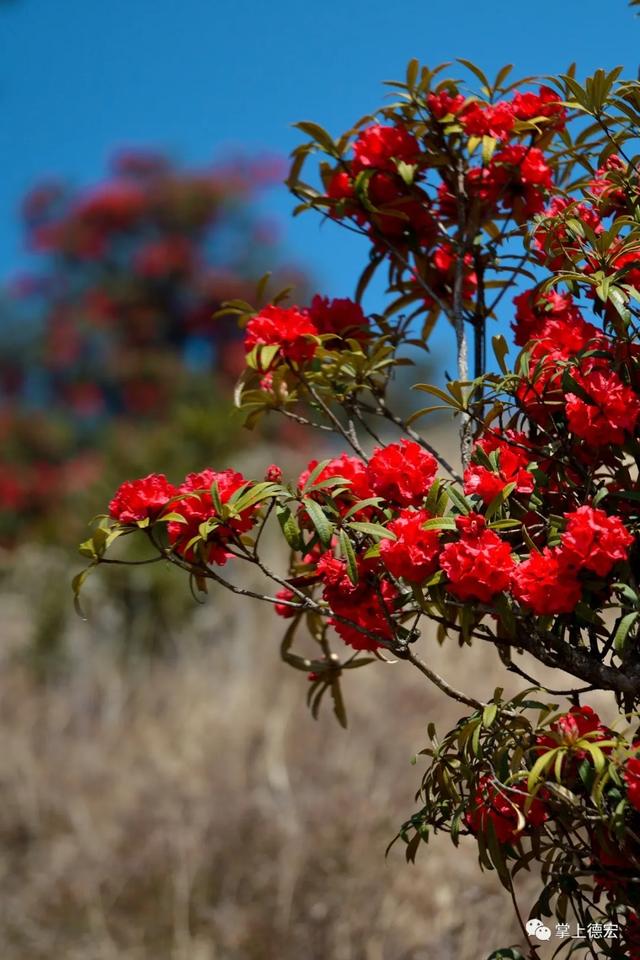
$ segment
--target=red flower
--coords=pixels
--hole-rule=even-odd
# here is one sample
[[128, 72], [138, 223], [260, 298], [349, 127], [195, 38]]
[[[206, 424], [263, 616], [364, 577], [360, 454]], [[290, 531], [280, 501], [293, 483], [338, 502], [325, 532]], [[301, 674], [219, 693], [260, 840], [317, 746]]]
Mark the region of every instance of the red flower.
[[474, 834], [486, 833], [491, 823], [499, 843], [514, 843], [527, 825], [538, 829], [548, 817], [543, 801], [538, 796], [531, 802], [528, 812], [523, 811], [528, 799], [525, 787], [521, 784], [509, 787], [496, 784], [489, 775], [481, 777], [471, 800], [471, 807], [465, 817], [466, 824]]
[[94, 190], [79, 202], [72, 216], [86, 224], [105, 229], [126, 229], [139, 219], [145, 211], [147, 204], [147, 197], [141, 187], [130, 181], [114, 181]]
[[511, 105], [504, 101], [500, 101], [494, 105], [486, 104], [478, 101], [474, 101], [465, 107], [459, 117], [461, 123], [467, 135], [480, 137], [489, 136], [501, 140], [507, 140], [513, 129], [515, 122], [515, 116]]
[[[168, 525], [168, 537], [176, 552], [190, 562], [195, 562], [199, 555], [190, 544], [191, 540], [199, 535], [199, 528], [202, 523], [218, 516], [211, 493], [211, 487], [216, 484], [221, 504], [226, 503], [237, 490], [247, 483], [246, 478], [240, 473], [229, 469], [219, 472], [208, 468], [198, 473], [189, 474], [177, 491], [182, 494], [189, 494], [174, 503], [172, 510], [182, 515], [185, 522], [171, 521]], [[229, 555], [226, 545], [231, 537], [249, 530], [255, 523], [255, 507], [250, 507], [238, 516], [228, 520], [213, 529], [207, 537], [204, 552], [205, 562], [225, 565]]]
[[449, 116], [455, 117], [459, 113], [465, 102], [465, 97], [460, 94], [451, 95], [447, 90], [436, 93], [430, 93], [427, 97], [427, 104], [428, 108], [435, 118], [439, 120], [443, 120]]
[[369, 337], [368, 322], [360, 305], [347, 298], [330, 300], [317, 294], [313, 299], [309, 311], [310, 317], [319, 334], [332, 334], [342, 338], [349, 337], [363, 341]]
[[[377, 581], [377, 586], [369, 582], [367, 575], [372, 568], [372, 562], [358, 560], [357, 565], [359, 580], [354, 585], [348, 575], [345, 561], [336, 558], [329, 552], [322, 556], [317, 565], [317, 572], [325, 585], [323, 595], [336, 616], [328, 620], [344, 642], [355, 649], [375, 650], [393, 637], [393, 629], [389, 619], [393, 610], [393, 602], [397, 594], [394, 586], [387, 580]], [[352, 621], [353, 625], [341, 622], [344, 619]]]
[[[536, 737], [536, 753], [543, 754], [559, 746], [572, 749], [575, 759], [564, 772], [564, 777], [571, 779], [577, 775], [577, 765], [575, 760], [580, 761], [589, 756], [588, 751], [577, 745], [582, 741], [598, 744], [611, 739], [613, 735], [611, 730], [603, 724], [597, 713], [588, 705], [574, 706], [566, 713], [559, 716], [552, 724], [548, 733], [541, 734]], [[612, 747], [607, 745], [600, 747], [604, 753], [611, 753]]]
[[[431, 260], [426, 266], [424, 280], [440, 299], [450, 302], [452, 297], [455, 280], [455, 275], [458, 258], [451, 244], [441, 244], [433, 253]], [[464, 255], [464, 274], [462, 288], [462, 294], [463, 300], [468, 301], [473, 297], [477, 287], [477, 276], [473, 268], [473, 257], [469, 254]], [[435, 301], [428, 292], [424, 295], [425, 303], [428, 307], [435, 306]]]
[[368, 464], [367, 473], [370, 485], [376, 494], [393, 504], [400, 506], [419, 506], [428, 492], [437, 472], [437, 460], [416, 442], [403, 439], [401, 441], [375, 450]]
[[538, 95], [530, 91], [524, 93], [516, 92], [512, 101], [512, 108], [516, 119], [524, 121], [543, 118], [555, 120], [554, 127], [560, 130], [564, 125], [566, 114], [566, 110], [560, 102], [560, 95], [545, 85], [539, 87]]
[[[609, 731], [604, 727], [598, 714], [588, 705], [574, 706], [566, 713], [558, 717], [549, 728], [557, 735], [557, 739], [548, 741], [555, 746], [559, 744], [566, 746], [571, 746], [588, 735], [596, 733], [599, 739], [606, 739]], [[544, 737], [540, 737], [537, 742], [542, 742], [546, 745], [547, 741]]]
[[518, 221], [525, 220], [542, 211], [544, 204], [544, 194], [552, 185], [552, 173], [541, 150], [519, 144], [515, 144], [504, 148], [495, 154], [487, 170], [484, 188], [488, 198], [498, 202], [507, 210], [511, 211]]
[[529, 463], [529, 457], [523, 447], [528, 443], [524, 434], [508, 430], [503, 438], [494, 432], [490, 432], [476, 443], [487, 455], [497, 451], [497, 466], [494, 472], [482, 464], [472, 463], [466, 470], [464, 476], [464, 492], [469, 495], [477, 495], [488, 505], [508, 484], [515, 483], [515, 492], [528, 495], [534, 491], [534, 477], [526, 468]]
[[575, 372], [574, 378], [589, 399], [585, 400], [581, 395], [570, 393], [566, 394], [565, 405], [569, 428], [572, 433], [596, 447], [612, 444], [623, 444], [627, 435], [633, 433], [640, 414], [640, 399], [630, 387], [625, 385], [614, 371], [607, 372], [596, 369], [587, 373]]
[[[565, 361], [572, 359], [585, 350], [609, 350], [610, 342], [598, 328], [582, 319], [579, 314], [572, 319], [548, 319], [539, 337], [535, 337], [529, 350], [530, 361], [529, 366], [531, 373], [519, 386], [516, 393], [518, 399], [530, 418], [541, 423], [548, 422], [550, 413], [560, 411], [566, 398], [561, 391], [562, 376], [566, 365]], [[591, 356], [583, 362], [584, 374], [577, 368], [572, 369], [573, 378], [579, 383], [581, 376], [591, 375], [604, 362]]]
[[460, 600], [476, 600], [483, 603], [488, 603], [499, 593], [505, 590], [509, 584], [514, 563], [509, 544], [505, 542], [493, 531], [486, 529], [484, 518], [475, 513], [464, 517], [457, 517], [456, 522], [461, 533], [460, 539], [445, 546], [441, 552], [440, 564], [448, 578], [447, 590]]
[[629, 802], [634, 808], [640, 812], [640, 757], [636, 756], [632, 756], [627, 759], [624, 765], [624, 769], [622, 775], [626, 785], [627, 791], [627, 798]]
[[532, 552], [528, 559], [518, 565], [512, 575], [512, 593], [517, 600], [539, 615], [548, 615], [573, 612], [582, 595], [581, 587], [570, 559], [558, 548], [552, 549], [545, 547], [542, 552]]
[[428, 578], [437, 570], [440, 546], [438, 530], [423, 530], [424, 523], [432, 517], [426, 510], [403, 509], [397, 518], [388, 524], [388, 530], [396, 535], [397, 540], [383, 539], [380, 544], [380, 556], [386, 567], [393, 576], [417, 583], [422, 582]]
[[578, 308], [574, 305], [572, 296], [568, 294], [560, 294], [554, 290], [542, 292], [535, 288], [526, 291], [514, 298], [513, 302], [516, 307], [516, 314], [515, 321], [512, 325], [515, 335], [515, 343], [520, 346], [524, 346], [527, 342], [535, 337], [540, 338], [547, 336], [547, 323], [552, 320], [558, 320], [569, 328], [576, 324], [580, 324], [584, 322]]
[[336, 219], [341, 219], [342, 216], [356, 216], [360, 219], [359, 214], [360, 208], [357, 202], [352, 178], [348, 172], [341, 169], [334, 171], [329, 180], [327, 186], [327, 197], [330, 199], [343, 202], [340, 206], [332, 206], [330, 210], [330, 215]]
[[190, 243], [185, 237], [175, 236], [170, 236], [148, 244], [140, 249], [135, 257], [134, 268], [141, 276], [151, 279], [164, 279], [174, 274], [183, 273], [191, 266], [194, 254]]
[[[365, 463], [357, 457], [343, 454], [329, 461], [315, 479], [314, 484], [319, 484], [333, 477], [343, 477], [349, 489], [336, 498], [337, 507], [344, 513], [353, 506], [356, 501], [368, 499], [375, 495], [370, 485]], [[319, 461], [313, 459], [298, 478], [298, 487], [301, 491], [305, 486], [310, 475], [317, 466]], [[308, 493], [313, 494], [313, 488]]]
[[279, 483], [282, 479], [282, 471], [280, 467], [272, 463], [265, 471], [265, 481], [275, 483]]
[[[245, 336], [245, 350], [249, 354], [255, 347], [265, 345], [279, 345], [281, 357], [296, 363], [304, 363], [313, 357], [317, 344], [310, 338], [316, 336], [318, 332], [307, 311], [296, 306], [285, 308], [274, 305], [268, 305], [248, 321]], [[271, 366], [278, 361], [274, 357]]]
[[300, 607], [288, 605], [298, 600], [297, 595], [293, 591], [288, 588], [283, 588], [274, 595], [281, 601], [287, 601], [290, 603], [278, 603], [274, 604], [274, 611], [280, 616], [287, 619], [295, 617], [298, 614]]
[[572, 512], [564, 515], [569, 522], [561, 538], [565, 552], [575, 565], [592, 571], [601, 577], [608, 575], [615, 563], [627, 559], [630, 547], [634, 539], [618, 516], [609, 516], [602, 510], [585, 505]]
[[124, 482], [117, 490], [109, 505], [109, 513], [112, 518], [122, 524], [132, 524], [145, 520], [153, 520], [157, 517], [177, 491], [164, 474], [152, 474], [137, 480]]
[[415, 137], [402, 126], [386, 126], [375, 124], [362, 131], [353, 146], [354, 157], [352, 165], [354, 173], [371, 168], [386, 170], [396, 172], [398, 160], [410, 164], [415, 163], [419, 156], [420, 152], [419, 144]]
[[349, 173], [344, 170], [340, 169], [335, 171], [332, 175], [327, 188], [327, 196], [333, 199], [352, 199], [354, 195], [353, 181]]

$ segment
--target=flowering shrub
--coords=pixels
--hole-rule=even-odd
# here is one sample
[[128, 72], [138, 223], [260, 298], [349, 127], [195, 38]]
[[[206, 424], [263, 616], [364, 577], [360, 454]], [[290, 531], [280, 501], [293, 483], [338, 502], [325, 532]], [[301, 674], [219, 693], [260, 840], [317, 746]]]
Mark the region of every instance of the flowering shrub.
[[[344, 454], [308, 465], [297, 482], [287, 483], [272, 465], [263, 480], [247, 481], [233, 470], [207, 470], [174, 489], [158, 476], [125, 483], [82, 551], [91, 562], [75, 580], [75, 592], [123, 535], [146, 538], [150, 559], [164, 559], [182, 569], [201, 592], [211, 580], [239, 594], [269, 601], [288, 623], [281, 648], [284, 661], [307, 674], [313, 715], [328, 691], [340, 723], [347, 722], [340, 684], [349, 671], [390, 655], [417, 668], [444, 693], [472, 711], [442, 737], [431, 727], [418, 811], [400, 830], [410, 860], [435, 831], [475, 837], [481, 863], [511, 892], [530, 958], [538, 956], [516, 898], [513, 876], [534, 861], [541, 865], [541, 894], [529, 912], [584, 931], [558, 945], [567, 956], [583, 946], [593, 957], [637, 957], [640, 892], [640, 740], [637, 733], [640, 698], [640, 595], [638, 588], [640, 364], [639, 321], [640, 180], [627, 146], [640, 133], [640, 84], [599, 71], [582, 86], [570, 72], [552, 85], [508, 84], [508, 67], [491, 83], [474, 64], [463, 63], [482, 91], [411, 62], [391, 104], [337, 140], [312, 122], [298, 124], [311, 141], [296, 149], [289, 184], [303, 210], [313, 209], [363, 235], [370, 253], [353, 301], [316, 298], [310, 307], [284, 306], [281, 296], [257, 308], [236, 299], [225, 307], [245, 328], [246, 367], [237, 389], [237, 401], [252, 422], [271, 409], [343, 438]], [[419, 653], [422, 625], [434, 621], [439, 642], [486, 643], [528, 687], [510, 699], [500, 689], [481, 701], [455, 688]], [[450, 323], [456, 338], [459, 377], [445, 387], [416, 384], [432, 403], [404, 418], [390, 407], [388, 386], [408, 346], [424, 348], [439, 317]], [[420, 428], [433, 410], [448, 410], [459, 423], [462, 470], [446, 461]], [[288, 570], [276, 571], [260, 552], [262, 530], [274, 518], [292, 557]], [[501, 335], [492, 338], [495, 361], [486, 361], [486, 332], [508, 293], [513, 299], [514, 355]], [[390, 300], [384, 313], [365, 317], [360, 300], [373, 274], [385, 266]], [[256, 568], [273, 586], [273, 593], [245, 587], [220, 566]], [[531, 663], [564, 672], [575, 683], [559, 691], [531, 673]], [[582, 700], [594, 690], [609, 698], [609, 721]], [[318, 153], [321, 157], [316, 185], [302, 181], [303, 166]], [[524, 957], [514, 946], [492, 957]], [[296, 641], [309, 644], [306, 652], [293, 652]]]
[[[214, 312], [229, 298], [250, 296], [267, 264], [277, 258], [277, 235], [255, 206], [258, 194], [278, 178], [278, 165], [268, 158], [215, 164], [203, 169], [182, 169], [164, 156], [146, 151], [117, 154], [104, 181], [85, 190], [51, 182], [36, 187], [21, 204], [27, 245], [36, 262], [35, 271], [8, 284], [3, 304], [7, 318], [0, 367], [0, 415], [11, 442], [5, 443], [0, 494], [0, 544], [11, 544], [35, 531], [38, 536], [56, 538], [56, 529], [72, 526], [79, 488], [94, 486], [108, 467], [112, 482], [126, 470], [135, 470], [145, 458], [152, 468], [167, 469], [168, 449], [174, 464], [176, 436], [189, 438], [184, 467], [228, 443], [233, 431], [228, 422], [228, 388], [243, 367], [242, 338], [233, 320], [214, 320]], [[191, 410], [190, 425], [185, 429], [183, 410]], [[144, 456], [124, 454], [126, 450], [144, 451]], [[221, 412], [199, 413], [207, 405]], [[172, 435], [170, 446], [163, 438], [163, 432]]]

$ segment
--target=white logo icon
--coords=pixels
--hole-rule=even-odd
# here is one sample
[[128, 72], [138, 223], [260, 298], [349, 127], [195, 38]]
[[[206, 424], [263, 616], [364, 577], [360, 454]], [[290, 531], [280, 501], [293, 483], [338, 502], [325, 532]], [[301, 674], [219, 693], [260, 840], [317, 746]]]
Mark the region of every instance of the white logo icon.
[[550, 928], [546, 926], [538, 918], [531, 918], [526, 925], [526, 930], [528, 934], [534, 936], [541, 941], [548, 941], [551, 937], [551, 932]]

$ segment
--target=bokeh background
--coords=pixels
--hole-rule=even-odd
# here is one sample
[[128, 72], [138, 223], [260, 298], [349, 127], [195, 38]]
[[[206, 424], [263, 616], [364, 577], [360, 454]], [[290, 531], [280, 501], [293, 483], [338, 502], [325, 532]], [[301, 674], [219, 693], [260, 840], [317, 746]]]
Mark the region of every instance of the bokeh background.
[[[269, 611], [216, 594], [197, 607], [181, 577], [155, 568], [118, 569], [90, 585], [86, 623], [72, 611], [69, 581], [79, 567], [73, 547], [120, 480], [156, 469], [177, 480], [189, 470], [232, 465], [257, 476], [275, 459], [295, 475], [318, 450], [318, 441], [279, 423], [243, 433], [229, 403], [243, 353], [235, 330], [211, 319], [222, 299], [251, 295], [266, 269], [302, 303], [314, 293], [351, 296], [367, 250], [361, 239], [309, 215], [291, 219], [292, 201], [283, 185], [288, 153], [301, 140], [291, 123], [310, 118], [337, 133], [383, 102], [383, 80], [401, 77], [411, 56], [431, 64], [466, 56], [491, 73], [511, 61], [517, 74], [554, 74], [576, 60], [579, 75], [620, 64], [636, 76], [638, 24], [623, 0], [487, 4], [334, 0], [325, 3], [128, 0], [0, 1], [0, 156], [0, 724], [0, 956], [9, 960], [166, 960], [476, 960], [517, 938], [506, 901], [477, 867], [472, 848], [455, 857], [443, 842], [411, 867], [396, 847], [385, 860], [384, 849], [411, 808], [420, 770], [408, 761], [424, 744], [427, 720], [450, 725], [457, 715], [401, 665], [379, 665], [356, 673], [347, 690], [350, 729], [342, 732], [326, 709], [315, 723], [306, 711], [304, 682], [278, 663], [278, 620]], [[443, 671], [485, 696], [502, 676], [485, 651], [432, 650]], [[451, 337], [443, 327], [433, 339], [428, 375], [438, 381], [453, 364]], [[381, 308], [385, 291], [379, 282], [367, 290], [367, 309]], [[456, 439], [441, 425], [434, 439], [452, 452]], [[508, 331], [509, 305], [505, 304], [497, 328]]]

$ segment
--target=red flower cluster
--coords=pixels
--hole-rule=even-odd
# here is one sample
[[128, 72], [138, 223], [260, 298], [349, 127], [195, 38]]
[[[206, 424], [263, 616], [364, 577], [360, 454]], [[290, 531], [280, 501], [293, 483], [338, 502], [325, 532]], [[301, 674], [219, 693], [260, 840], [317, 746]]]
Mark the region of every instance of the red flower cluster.
[[[335, 503], [342, 514], [346, 513], [353, 505], [357, 501], [368, 499], [375, 495], [371, 487], [366, 464], [360, 458], [343, 453], [339, 456], [329, 461], [315, 479], [315, 485], [322, 485], [325, 481], [335, 477], [342, 477], [346, 482], [348, 489], [334, 497]], [[313, 459], [301, 474], [298, 480], [298, 488], [303, 491], [311, 474], [318, 465], [318, 461]]]
[[486, 834], [491, 824], [499, 843], [508, 844], [515, 843], [527, 826], [539, 828], [548, 817], [544, 802], [538, 796], [531, 801], [527, 813], [524, 808], [529, 799], [524, 785], [518, 784], [509, 787], [498, 784], [488, 775], [481, 778], [470, 801], [471, 805], [465, 817], [466, 824], [473, 834]]
[[417, 507], [421, 505], [433, 482], [437, 471], [437, 462], [433, 456], [422, 448], [417, 442], [404, 439], [399, 442], [375, 450], [368, 464], [367, 473], [370, 485], [374, 493], [395, 506], [405, 507], [410, 506]]
[[288, 308], [275, 305], [267, 305], [249, 320], [245, 334], [245, 350], [248, 354], [257, 347], [279, 346], [278, 352], [266, 365], [260, 361], [258, 369], [268, 373], [283, 360], [302, 365], [311, 360], [317, 351], [319, 335], [332, 335], [337, 339], [352, 337], [364, 342], [369, 336], [367, 321], [360, 306], [349, 299], [330, 299], [317, 295], [313, 298], [310, 308], [294, 306]]
[[492, 209], [501, 209], [512, 214], [517, 222], [522, 223], [543, 210], [546, 193], [552, 188], [552, 172], [545, 160], [542, 151], [537, 148], [514, 143], [495, 153], [488, 167], [479, 168], [469, 171], [467, 179], [470, 194]]
[[[558, 717], [551, 726], [549, 734], [539, 735], [536, 739], [536, 746], [540, 752], [545, 752], [553, 749], [558, 746], [573, 748], [581, 741], [585, 740], [591, 743], [610, 740], [612, 731], [603, 724], [598, 714], [589, 705], [573, 706], [567, 713]], [[583, 759], [586, 754], [583, 749], [577, 749], [576, 753], [577, 759]], [[611, 749], [605, 746], [602, 750], [607, 751]]]
[[125, 481], [117, 490], [109, 505], [109, 513], [112, 519], [123, 525], [130, 525], [145, 521], [155, 520], [166, 507], [169, 500], [176, 495], [177, 490], [167, 479], [164, 474], [151, 474], [143, 478], [131, 481]]
[[566, 394], [566, 412], [569, 428], [573, 434], [596, 447], [612, 444], [622, 444], [628, 435], [632, 435], [640, 416], [640, 399], [631, 387], [624, 384], [616, 372], [612, 370], [607, 371], [595, 369], [588, 372], [575, 371], [574, 378], [581, 390], [581, 394], [570, 392]]
[[415, 163], [420, 155], [420, 148], [417, 139], [401, 126], [386, 126], [374, 124], [361, 132], [353, 146], [353, 160], [352, 167], [354, 174], [369, 169], [385, 170], [395, 173], [397, 169], [397, 162]]
[[545, 547], [540, 553], [532, 551], [529, 557], [517, 566], [512, 576], [512, 591], [515, 598], [538, 615], [569, 613], [574, 610], [582, 595], [582, 587], [578, 577], [580, 570], [586, 570], [603, 577], [608, 575], [616, 562], [626, 559], [633, 538], [619, 518], [608, 516], [604, 511], [585, 505], [566, 515], [567, 526], [561, 537], [561, 545], [553, 548]]
[[313, 356], [317, 347], [316, 337], [318, 332], [307, 311], [296, 306], [287, 308], [273, 305], [268, 305], [248, 321], [245, 336], [245, 349], [248, 354], [257, 347], [270, 346], [279, 346], [279, 357], [273, 357], [265, 366], [258, 357], [258, 367], [266, 372], [278, 363], [279, 358], [299, 364], [309, 361]]
[[[596, 172], [595, 178], [590, 181], [588, 187], [590, 196], [597, 202], [598, 211], [601, 217], [622, 213], [627, 210], [629, 201], [624, 187], [621, 178], [628, 178], [629, 174], [628, 165], [616, 154], [612, 154]], [[636, 179], [636, 192], [637, 190], [637, 177]]]
[[323, 555], [317, 565], [317, 571], [324, 585], [323, 597], [329, 604], [335, 616], [328, 621], [347, 645], [357, 650], [375, 650], [393, 637], [393, 622], [391, 618], [396, 592], [395, 587], [387, 580], [378, 581], [378, 575], [370, 562], [358, 560], [358, 583], [353, 584], [348, 575], [345, 562], [334, 557], [330, 552]]
[[600, 577], [607, 577], [616, 562], [627, 559], [630, 547], [634, 539], [620, 519], [616, 516], [609, 516], [602, 510], [585, 505], [566, 515], [567, 525], [561, 539], [564, 553], [576, 566], [593, 572]]
[[432, 517], [426, 510], [405, 509], [400, 511], [396, 519], [390, 522], [387, 528], [397, 539], [383, 539], [380, 544], [380, 555], [388, 571], [395, 577], [404, 579], [409, 582], [421, 583], [428, 579], [438, 569], [438, 558], [440, 550], [439, 534], [437, 530], [424, 530], [424, 523]]
[[469, 495], [478, 495], [486, 505], [500, 494], [508, 484], [515, 483], [515, 491], [520, 494], [530, 494], [534, 490], [534, 477], [527, 469], [530, 460], [528, 451], [529, 443], [524, 433], [507, 430], [502, 437], [496, 431], [491, 431], [475, 443], [487, 456], [495, 452], [495, 469], [490, 469], [482, 463], [472, 463], [466, 470], [464, 476], [464, 492]]
[[461, 535], [457, 541], [446, 544], [441, 553], [440, 564], [448, 578], [447, 589], [457, 598], [464, 601], [471, 600], [488, 603], [499, 593], [507, 589], [509, 585], [514, 564], [509, 544], [504, 541], [493, 531], [486, 528], [484, 517], [477, 514], [456, 517], [456, 523]]
[[[599, 214], [590, 203], [571, 201], [564, 197], [554, 196], [543, 212], [543, 216], [535, 228], [533, 236], [533, 249], [541, 263], [553, 271], [572, 267], [573, 263], [585, 259], [589, 248], [584, 236], [584, 226], [596, 233], [602, 233], [604, 229]], [[571, 221], [576, 221], [583, 226], [576, 230]]]
[[554, 290], [541, 292], [535, 288], [524, 292], [514, 298], [513, 302], [516, 307], [515, 321], [512, 325], [516, 345], [523, 346], [532, 339], [551, 339], [556, 328], [548, 326], [550, 321], [560, 321], [560, 330], [571, 329], [573, 325], [582, 323], [582, 317], [570, 294], [561, 294]]
[[472, 101], [459, 115], [461, 125], [468, 136], [483, 137], [491, 137], [501, 140], [509, 139], [515, 125], [516, 119], [512, 106], [505, 101], [500, 101], [495, 104], [489, 104], [478, 101]]
[[576, 568], [564, 552], [557, 548], [552, 549], [546, 547], [540, 552], [532, 551], [529, 557], [516, 567], [512, 576], [511, 589], [514, 597], [522, 604], [528, 607], [537, 615], [569, 613], [574, 610], [582, 595], [582, 589], [577, 577]]
[[318, 333], [322, 335], [332, 335], [343, 339], [349, 337], [362, 341], [366, 340], [369, 336], [368, 322], [360, 305], [347, 298], [339, 298], [331, 300], [327, 297], [316, 295], [312, 300], [309, 310], [309, 315]]
[[[247, 483], [246, 478], [240, 473], [229, 469], [218, 472], [208, 468], [198, 473], [191, 473], [178, 488], [178, 495], [183, 494], [172, 506], [172, 511], [184, 517], [184, 522], [173, 520], [167, 524], [169, 540], [176, 552], [189, 562], [195, 561], [200, 555], [192, 542], [199, 534], [200, 525], [206, 521], [218, 518], [218, 513], [210, 490], [215, 483], [222, 504], [226, 503], [235, 492]], [[225, 564], [229, 555], [227, 544], [231, 538], [248, 530], [255, 524], [255, 508], [249, 508], [236, 517], [228, 520], [213, 529], [207, 536], [201, 553], [207, 563]]]

